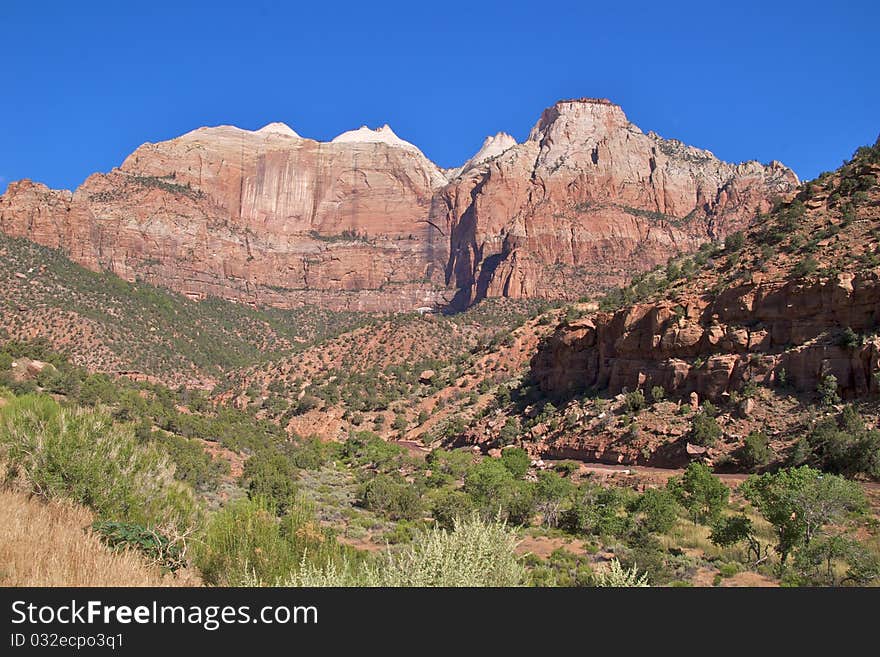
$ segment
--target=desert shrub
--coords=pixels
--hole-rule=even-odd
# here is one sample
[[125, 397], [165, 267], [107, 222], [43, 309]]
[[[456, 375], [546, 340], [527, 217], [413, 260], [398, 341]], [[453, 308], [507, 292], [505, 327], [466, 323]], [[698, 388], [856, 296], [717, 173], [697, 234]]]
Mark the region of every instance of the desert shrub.
[[348, 460], [353, 464], [362, 466], [367, 465], [381, 469], [385, 469], [400, 461], [404, 453], [404, 449], [398, 445], [384, 441], [381, 437], [369, 431], [351, 432], [348, 439], [342, 446], [340, 450], [340, 456]]
[[745, 237], [742, 231], [738, 231], [729, 235], [725, 239], [725, 249], [730, 252], [737, 251], [743, 248], [745, 241]]
[[338, 455], [339, 449], [338, 443], [332, 442], [325, 442], [315, 436], [300, 439], [298, 443], [288, 450], [289, 459], [295, 467], [307, 470], [316, 470]]
[[713, 445], [722, 434], [721, 428], [714, 417], [704, 410], [694, 415], [689, 436], [689, 440], [697, 445], [708, 446]]
[[665, 389], [661, 386], [657, 385], [652, 387], [651, 392], [651, 397], [653, 402], [657, 403], [662, 401], [666, 398], [666, 393]]
[[455, 480], [460, 480], [474, 463], [474, 458], [470, 450], [466, 449], [447, 450], [435, 449], [426, 458], [426, 463], [430, 468], [432, 472], [429, 484], [443, 484]]
[[850, 327], [846, 327], [837, 337], [836, 341], [836, 345], [846, 348], [852, 349], [862, 345], [864, 340], [863, 337], [854, 331]]
[[513, 475], [499, 459], [485, 458], [477, 464], [470, 467], [464, 478], [464, 490], [476, 501], [481, 505], [494, 502], [498, 497], [502, 488], [513, 480]]
[[495, 503], [483, 507], [490, 513], [495, 512], [500, 518], [514, 525], [528, 525], [535, 510], [535, 485], [531, 482], [518, 480], [508, 482], [501, 490], [499, 497]]
[[792, 273], [795, 277], [802, 278], [815, 273], [818, 268], [818, 263], [812, 256], [808, 256], [803, 259], [793, 268]]
[[518, 560], [514, 551], [517, 543], [516, 533], [500, 521], [487, 522], [473, 516], [463, 520], [456, 520], [451, 531], [435, 528], [418, 535], [410, 545], [398, 552], [389, 552], [384, 562], [379, 567], [381, 575], [378, 579], [383, 586], [466, 586], [470, 587], [489, 586], [517, 586], [522, 584], [525, 578], [525, 570]]
[[630, 392], [625, 395], [624, 402], [626, 408], [629, 413], [638, 414], [645, 406], [646, 402], [644, 394], [639, 388], [637, 390]]
[[421, 496], [416, 486], [409, 483], [398, 474], [379, 474], [369, 479], [358, 488], [358, 502], [365, 508], [394, 520], [406, 519], [411, 520], [419, 518], [422, 512]]
[[470, 496], [459, 490], [441, 489], [431, 496], [431, 514], [439, 527], [446, 529], [452, 529], [456, 519], [470, 516], [473, 510], [473, 502]]
[[558, 548], [551, 553], [547, 559], [541, 559], [534, 555], [527, 555], [524, 561], [529, 570], [529, 585], [543, 587], [587, 587], [595, 585], [590, 554], [575, 554], [563, 548]]
[[309, 504], [302, 498], [296, 498], [283, 518], [278, 517], [277, 510], [270, 501], [260, 498], [244, 498], [231, 503], [211, 516], [200, 540], [194, 545], [194, 561], [207, 584], [232, 586], [251, 585], [276, 585], [291, 578], [299, 568], [309, 565], [322, 567], [356, 554], [339, 545], [332, 534], [320, 527]]
[[255, 453], [246, 461], [241, 480], [251, 498], [262, 498], [271, 501], [278, 513], [283, 515], [296, 494], [297, 488], [295, 481], [297, 477], [297, 470], [289, 456], [281, 450], [276, 448], [270, 448]]
[[[201, 490], [213, 490], [217, 487], [220, 477], [230, 471], [229, 463], [221, 459], [213, 459], [198, 442], [169, 434], [162, 434], [154, 437], [151, 431], [148, 439], [154, 439], [166, 452], [174, 464], [174, 477], [188, 483], [195, 488]], [[135, 435], [140, 443], [144, 443], [146, 425], [142, 423], [135, 426]]]
[[515, 554], [517, 539], [515, 532], [500, 521], [484, 521], [475, 515], [467, 519], [456, 520], [452, 531], [437, 527], [417, 534], [412, 542], [399, 550], [386, 552], [378, 562], [355, 564], [347, 560], [332, 562], [325, 566], [305, 564], [284, 583], [289, 586], [332, 586], [433, 587], [507, 587], [523, 585], [527, 572]]
[[569, 476], [579, 470], [580, 466], [578, 462], [571, 460], [565, 460], [559, 462], [554, 465], [554, 470], [564, 476]]
[[50, 397], [34, 395], [11, 399], [0, 411], [0, 452], [7, 465], [6, 478], [23, 484], [32, 492], [46, 499], [58, 497], [71, 499], [94, 510], [100, 519], [137, 523], [147, 527], [170, 527], [183, 531], [197, 521], [199, 512], [190, 487], [174, 480], [172, 464], [156, 445], [141, 445], [134, 435], [131, 425], [115, 425], [109, 415], [101, 411], [76, 408], [63, 408]]
[[596, 571], [594, 575], [595, 585], [599, 587], [649, 587], [648, 579], [645, 573], [640, 574], [636, 565], [629, 569], [625, 569], [617, 559], [612, 559], [605, 569]]
[[629, 489], [614, 487], [607, 488], [590, 484], [586, 484], [581, 486], [575, 495], [569, 508], [561, 513], [559, 525], [563, 530], [573, 534], [584, 534], [618, 536], [624, 536], [632, 526], [632, 518], [626, 511], [627, 506], [631, 503], [633, 494]]
[[807, 452], [793, 455], [791, 460], [798, 459], [797, 463], [808, 462], [826, 471], [849, 476], [864, 474], [876, 478], [880, 477], [880, 431], [866, 428], [863, 421], [852, 407], [846, 407], [838, 419], [828, 419], [818, 422], [806, 437]]
[[880, 559], [866, 546], [851, 537], [840, 535], [823, 535], [811, 541], [796, 552], [793, 566], [794, 582], [800, 585], [813, 586], [840, 586], [844, 585], [869, 586], [880, 576]]
[[537, 483], [535, 489], [535, 500], [537, 509], [542, 515], [544, 524], [553, 527], [558, 525], [560, 512], [564, 502], [574, 492], [574, 487], [570, 480], [561, 476], [554, 470], [543, 470], [538, 473]]
[[515, 418], [509, 417], [505, 422], [500, 431], [499, 434], [500, 441], [502, 445], [510, 445], [518, 438], [520, 431], [519, 423]]

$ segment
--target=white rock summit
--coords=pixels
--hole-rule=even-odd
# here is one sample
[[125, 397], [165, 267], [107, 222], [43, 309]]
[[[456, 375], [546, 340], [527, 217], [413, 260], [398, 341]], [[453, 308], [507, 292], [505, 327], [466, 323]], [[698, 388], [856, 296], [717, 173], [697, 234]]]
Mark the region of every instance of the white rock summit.
[[284, 135], [298, 139], [301, 139], [300, 135], [298, 134], [291, 128], [283, 122], [272, 122], [261, 128], [256, 132], [261, 133], [268, 133]]
[[415, 150], [420, 152], [416, 146], [406, 141], [401, 139], [396, 135], [388, 124], [376, 129], [371, 129], [364, 125], [358, 129], [345, 132], [332, 139], [330, 143], [384, 143], [388, 145]]
[[487, 136], [478, 152], [461, 167], [455, 172], [458, 174], [462, 173], [483, 163], [501, 154], [511, 148], [517, 145], [516, 139], [507, 133], [500, 132], [493, 136]]

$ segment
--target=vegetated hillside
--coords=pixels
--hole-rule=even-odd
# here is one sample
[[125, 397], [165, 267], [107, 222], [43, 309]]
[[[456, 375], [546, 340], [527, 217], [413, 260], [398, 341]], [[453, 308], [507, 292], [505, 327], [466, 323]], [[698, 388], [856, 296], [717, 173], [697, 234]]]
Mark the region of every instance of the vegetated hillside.
[[[519, 390], [520, 405], [509, 408], [523, 428], [520, 438], [537, 452], [628, 463], [680, 464], [696, 457], [744, 470], [784, 462], [820, 462], [835, 470], [879, 476], [876, 432], [878, 380], [880, 361], [880, 155], [880, 144], [860, 149], [849, 163], [804, 185], [795, 198], [758, 217], [747, 233], [730, 235], [723, 244], [708, 244], [694, 257], [674, 259], [602, 300], [601, 312], [561, 324], [543, 344], [531, 363], [530, 387]], [[841, 416], [841, 399], [855, 401], [862, 420]]]
[[95, 273], [72, 262], [59, 252], [22, 239], [0, 235], [0, 324], [6, 338], [21, 340], [44, 339], [56, 349], [67, 353], [75, 363], [100, 372], [136, 372], [168, 383], [211, 384], [229, 369], [259, 362], [281, 353], [295, 351], [335, 333], [371, 321], [370, 314], [335, 312], [316, 307], [305, 307], [293, 310], [259, 309], [214, 298], [198, 302], [143, 282], [129, 283], [110, 273]]
[[553, 322], [541, 316], [558, 316], [559, 312], [540, 300], [502, 300], [486, 300], [465, 313], [453, 315], [402, 314], [355, 329], [300, 352], [237, 373], [214, 391], [220, 401], [253, 410], [258, 416], [274, 420], [298, 435], [317, 435], [326, 439], [345, 439], [349, 431], [369, 429], [387, 438], [417, 440], [428, 444], [445, 436], [454, 435], [485, 407], [498, 385], [521, 377], [541, 335], [548, 332]]

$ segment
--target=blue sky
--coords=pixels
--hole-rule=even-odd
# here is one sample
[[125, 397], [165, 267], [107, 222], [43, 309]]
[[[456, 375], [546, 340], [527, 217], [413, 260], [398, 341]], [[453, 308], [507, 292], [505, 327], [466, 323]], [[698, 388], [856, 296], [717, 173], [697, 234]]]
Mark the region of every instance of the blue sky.
[[9, 181], [27, 177], [58, 187], [74, 188], [92, 172], [110, 170], [141, 143], [171, 138], [202, 125], [233, 124], [252, 130], [272, 121], [284, 121], [303, 136], [324, 140], [365, 123], [373, 127], [386, 123], [443, 167], [461, 164], [477, 149], [486, 135], [504, 130], [523, 140], [543, 109], [558, 99], [584, 96], [607, 97], [622, 105], [629, 118], [642, 128], [709, 149], [728, 161], [780, 159], [805, 178], [839, 165], [857, 146], [874, 141], [880, 132], [880, 36], [880, 3], [870, 0], [833, 2], [754, 1], [720, 2], [518, 2], [281, 2], [271, 1], [190, 3], [60, 2], [4, 0], [0, 8], [0, 192]]

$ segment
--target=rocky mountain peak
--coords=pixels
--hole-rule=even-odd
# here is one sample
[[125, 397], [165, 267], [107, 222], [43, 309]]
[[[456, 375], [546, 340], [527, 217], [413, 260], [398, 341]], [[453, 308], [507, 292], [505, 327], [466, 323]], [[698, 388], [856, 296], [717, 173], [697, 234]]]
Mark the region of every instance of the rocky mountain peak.
[[606, 99], [582, 98], [560, 101], [545, 110], [529, 135], [528, 140], [541, 142], [548, 138], [563, 136], [569, 139], [586, 139], [613, 132], [620, 129], [635, 128], [627, 119], [621, 107]]
[[508, 134], [503, 132], [499, 132], [494, 135], [487, 136], [478, 152], [472, 157], [461, 167], [454, 172], [458, 175], [483, 163], [501, 154], [511, 148], [517, 146], [517, 142], [515, 138]]
[[416, 146], [398, 137], [388, 124], [372, 130], [368, 126], [364, 125], [357, 129], [345, 132], [332, 139], [330, 143], [383, 143], [395, 147], [410, 149], [421, 152]]

